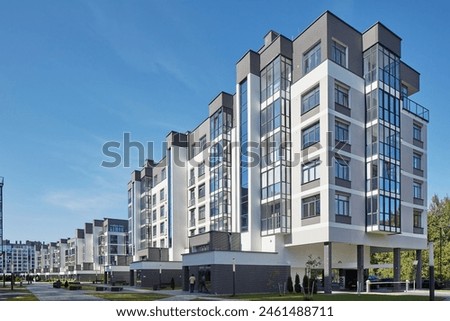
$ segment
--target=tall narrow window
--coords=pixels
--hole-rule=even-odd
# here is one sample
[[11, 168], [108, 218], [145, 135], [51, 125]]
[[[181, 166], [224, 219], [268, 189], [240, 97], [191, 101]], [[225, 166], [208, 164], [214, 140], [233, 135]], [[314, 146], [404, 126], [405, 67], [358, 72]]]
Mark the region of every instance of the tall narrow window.
[[346, 195], [338, 194], [336, 194], [335, 197], [335, 210], [337, 215], [349, 216], [350, 214], [350, 197]]
[[413, 156], [413, 167], [414, 169], [418, 169], [420, 170], [422, 169], [421, 158], [422, 158], [420, 154], [414, 153]]
[[422, 228], [422, 211], [418, 210], [414, 210], [413, 215], [413, 227], [418, 228]]
[[335, 103], [345, 107], [349, 107], [349, 90], [345, 87], [339, 84], [335, 84]]
[[349, 180], [350, 179], [348, 162], [342, 159], [335, 159], [335, 177], [338, 178], [345, 180]]
[[415, 140], [422, 141], [422, 130], [421, 126], [417, 124], [413, 124], [413, 139]]
[[332, 55], [331, 59], [339, 65], [343, 67], [346, 67], [347, 62], [346, 61], [346, 52], [347, 48], [341, 44], [335, 41], [333, 41], [332, 46]]
[[319, 42], [316, 46], [315, 46], [310, 50], [304, 54], [303, 59], [303, 65], [304, 73], [307, 74], [308, 73], [320, 64], [321, 60], [321, 47]]
[[422, 184], [419, 182], [414, 182], [413, 185], [413, 197], [416, 199], [422, 199]]
[[349, 125], [346, 123], [340, 121], [336, 121], [335, 124], [335, 140], [339, 142], [348, 142], [349, 140]]

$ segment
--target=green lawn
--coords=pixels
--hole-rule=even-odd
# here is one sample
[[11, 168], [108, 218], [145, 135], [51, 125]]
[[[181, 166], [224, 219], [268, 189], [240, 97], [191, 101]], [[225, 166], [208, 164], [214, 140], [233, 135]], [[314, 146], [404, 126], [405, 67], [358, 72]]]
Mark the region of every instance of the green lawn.
[[170, 296], [162, 294], [146, 293], [103, 293], [89, 292], [89, 294], [106, 300], [115, 301], [150, 301], [157, 300], [165, 298], [170, 297]]
[[38, 301], [36, 297], [28, 290], [24, 287], [16, 286], [12, 292], [10, 288], [11, 287], [0, 287], [0, 296], [1, 298], [3, 293], [6, 296], [2, 296], [4, 297], [6, 301]]
[[[426, 296], [410, 295], [399, 294], [397, 295], [373, 294], [369, 294], [363, 293], [359, 295], [350, 293], [335, 293], [331, 295], [327, 294], [316, 294], [313, 296], [312, 301], [427, 301], [430, 299]], [[226, 298], [243, 300], [254, 301], [303, 301], [304, 299], [303, 295], [293, 294], [282, 295], [274, 294], [245, 294], [241, 295], [237, 295], [233, 297], [230, 296], [221, 298]], [[436, 297], [436, 300], [442, 300], [442, 298]]]

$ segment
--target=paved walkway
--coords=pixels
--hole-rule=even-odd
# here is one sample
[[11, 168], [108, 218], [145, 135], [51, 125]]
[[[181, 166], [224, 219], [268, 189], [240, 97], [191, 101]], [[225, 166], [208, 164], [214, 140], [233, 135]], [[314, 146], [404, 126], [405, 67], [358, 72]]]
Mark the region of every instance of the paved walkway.
[[61, 288], [60, 289], [54, 288], [51, 283], [43, 282], [36, 282], [31, 285], [27, 285], [27, 289], [34, 294], [39, 301], [104, 301], [104, 299], [96, 297], [92, 295], [87, 294], [82, 290], [76, 290], [72, 291]]

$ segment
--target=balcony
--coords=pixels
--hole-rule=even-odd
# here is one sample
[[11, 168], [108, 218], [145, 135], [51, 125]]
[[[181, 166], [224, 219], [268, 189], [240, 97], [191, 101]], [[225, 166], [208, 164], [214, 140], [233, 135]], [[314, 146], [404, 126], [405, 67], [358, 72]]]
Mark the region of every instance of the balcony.
[[402, 100], [403, 104], [403, 109], [409, 112], [426, 121], [427, 122], [429, 122], [429, 110], [421, 105], [405, 97], [404, 96]]

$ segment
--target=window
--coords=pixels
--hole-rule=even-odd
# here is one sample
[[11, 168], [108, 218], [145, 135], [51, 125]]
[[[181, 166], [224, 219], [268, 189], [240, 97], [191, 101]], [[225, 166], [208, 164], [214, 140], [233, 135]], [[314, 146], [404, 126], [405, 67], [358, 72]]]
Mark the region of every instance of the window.
[[160, 208], [160, 217], [164, 217], [165, 215], [165, 208], [166, 207], [162, 206]]
[[153, 187], [157, 185], [158, 181], [158, 175], [154, 175], [153, 180]]
[[195, 182], [195, 170], [193, 167], [190, 171], [189, 180], [189, 186], [193, 185]]
[[205, 135], [201, 137], [199, 141], [199, 143], [200, 151], [201, 151], [205, 150], [207, 146], [206, 139], [206, 135]]
[[152, 234], [154, 238], [157, 234], [157, 227], [155, 224], [152, 228]]
[[305, 113], [314, 108], [320, 104], [320, 88], [321, 87], [317, 86], [302, 96], [301, 106], [302, 112], [303, 113]]
[[306, 148], [320, 141], [320, 127], [319, 123], [317, 123], [307, 128], [302, 131], [302, 148]]
[[303, 199], [302, 204], [303, 202], [303, 207], [302, 218], [304, 219], [317, 216], [320, 216], [320, 194], [315, 196]]
[[152, 216], [153, 221], [156, 221], [157, 217], [157, 212], [158, 211], [154, 210], [153, 209]]
[[345, 180], [349, 180], [349, 169], [348, 162], [342, 159], [335, 159], [335, 177], [341, 179]]
[[414, 210], [413, 215], [413, 227], [416, 228], [422, 228], [422, 211], [418, 210]]
[[164, 167], [161, 172], [161, 180], [162, 180], [166, 179], [166, 170]]
[[417, 124], [413, 124], [413, 139], [415, 140], [422, 141], [422, 130], [421, 126]]
[[349, 90], [343, 86], [339, 84], [335, 84], [335, 103], [348, 108], [349, 106]]
[[156, 194], [152, 195], [152, 202], [153, 206], [156, 205]]
[[199, 234], [205, 233], [206, 232], [206, 228], [204, 227], [200, 227], [202, 228], [199, 228], [198, 232], [199, 230]]
[[331, 59], [339, 65], [345, 67], [346, 67], [346, 47], [335, 41], [333, 41], [332, 48], [332, 55]]
[[321, 50], [320, 43], [319, 43], [310, 50], [304, 54], [303, 59], [303, 64], [304, 74], [308, 73], [320, 64], [321, 60]]
[[413, 185], [413, 197], [417, 199], [422, 199], [422, 184], [419, 182], [414, 182]]
[[199, 209], [199, 220], [204, 220], [205, 218], [205, 212], [206, 214], [205, 206], [201, 206]]
[[302, 168], [302, 181], [304, 184], [317, 179], [319, 178], [319, 170], [318, 166], [320, 165], [320, 160], [318, 159], [304, 164]]
[[165, 234], [165, 223], [163, 222], [161, 223], [160, 224], [160, 234], [163, 235]]
[[160, 201], [163, 201], [165, 199], [164, 190], [165, 189], [161, 189], [160, 192]]
[[335, 125], [335, 140], [341, 142], [348, 142], [349, 140], [349, 125], [346, 123], [336, 120]]
[[163, 248], [165, 247], [165, 239], [161, 239], [160, 242], [160, 247]]
[[205, 184], [203, 184], [199, 186], [198, 191], [198, 197], [201, 198], [205, 197]]
[[421, 164], [421, 160], [422, 156], [420, 154], [414, 153], [413, 156], [413, 167], [414, 169], [418, 169], [421, 170], [422, 168]]
[[198, 171], [198, 175], [199, 177], [205, 174], [205, 162], [203, 161], [200, 165], [199, 163]]
[[350, 197], [346, 195], [338, 194], [336, 194], [335, 197], [335, 210], [337, 215], [341, 215], [348, 216], [350, 215], [350, 205], [349, 207], [350, 201]]

